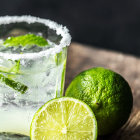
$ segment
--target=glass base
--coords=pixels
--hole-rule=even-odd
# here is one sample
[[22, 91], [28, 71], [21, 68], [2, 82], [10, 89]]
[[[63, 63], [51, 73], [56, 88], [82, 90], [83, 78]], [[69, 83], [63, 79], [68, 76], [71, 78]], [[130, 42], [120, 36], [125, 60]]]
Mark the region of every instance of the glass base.
[[9, 133], [0, 133], [0, 140], [30, 140], [30, 137], [22, 135], [15, 134]]

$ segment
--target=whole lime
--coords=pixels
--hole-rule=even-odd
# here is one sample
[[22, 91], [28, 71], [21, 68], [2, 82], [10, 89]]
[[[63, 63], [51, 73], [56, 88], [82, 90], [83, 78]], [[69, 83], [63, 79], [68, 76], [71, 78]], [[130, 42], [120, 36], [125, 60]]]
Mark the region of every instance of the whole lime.
[[98, 68], [93, 68], [85, 71], [76, 76], [70, 84], [66, 91], [65, 97], [66, 96], [73, 97], [82, 100], [90, 106], [94, 113], [97, 120], [98, 128], [98, 133], [99, 135], [103, 135], [111, 133], [121, 127], [128, 120], [133, 104], [133, 100], [132, 93], [130, 87], [124, 78], [120, 75], [110, 70], [102, 68], [103, 67], [96, 67]]

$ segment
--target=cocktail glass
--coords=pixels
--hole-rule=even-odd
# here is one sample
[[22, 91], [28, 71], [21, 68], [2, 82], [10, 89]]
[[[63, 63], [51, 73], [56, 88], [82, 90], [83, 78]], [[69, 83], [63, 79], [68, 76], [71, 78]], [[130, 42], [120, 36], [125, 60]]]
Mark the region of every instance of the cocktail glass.
[[[54, 22], [49, 20], [38, 18], [30, 16], [6, 16], [4, 17], [0, 17], [0, 140], [24, 140], [29, 139], [30, 131], [30, 127], [31, 121], [35, 112], [45, 103], [49, 100], [63, 95], [64, 83], [65, 77], [65, 73], [67, 54], [67, 48], [70, 44], [71, 38], [66, 27], [61, 26]], [[7, 38], [13, 36], [25, 35], [26, 34], [34, 34], [42, 36], [47, 40], [49, 45], [45, 47], [32, 46], [28, 48], [24, 47], [24, 50], [21, 46], [19, 47], [12, 46], [10, 47], [3, 47], [2, 42]], [[15, 72], [15, 67], [18, 68], [18, 72]]]

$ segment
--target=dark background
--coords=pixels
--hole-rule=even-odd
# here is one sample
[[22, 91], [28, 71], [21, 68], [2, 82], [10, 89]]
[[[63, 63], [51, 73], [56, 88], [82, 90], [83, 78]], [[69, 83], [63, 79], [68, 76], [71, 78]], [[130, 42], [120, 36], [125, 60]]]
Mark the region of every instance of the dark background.
[[0, 16], [9, 15], [29, 15], [38, 16], [44, 18], [48, 18], [55, 21], [68, 27], [72, 36], [73, 40], [81, 43], [98, 46], [97, 47], [110, 49], [124, 52], [125, 53], [129, 53], [140, 56], [140, 0], [119, 0], [115, 1], [111, 0], [0, 0]]

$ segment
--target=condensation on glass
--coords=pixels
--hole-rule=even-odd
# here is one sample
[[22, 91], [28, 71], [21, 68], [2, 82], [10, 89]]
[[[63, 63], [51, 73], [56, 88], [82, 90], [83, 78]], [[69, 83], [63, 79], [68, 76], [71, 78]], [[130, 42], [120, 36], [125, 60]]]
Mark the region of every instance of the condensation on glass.
[[[47, 39], [49, 45], [45, 49], [43, 48], [34, 47], [29, 49], [22, 50], [22, 48], [15, 49], [14, 47], [8, 48], [2, 48], [0, 45], [0, 139], [15, 140], [28, 140], [30, 133], [30, 124], [33, 116], [36, 111], [44, 104], [49, 100], [63, 95], [65, 75], [66, 62], [67, 56], [67, 47], [70, 44], [71, 38], [66, 27], [63, 27], [52, 21], [38, 18], [29, 16], [17, 16], [11, 17], [8, 16], [4, 17], [0, 17], [0, 41], [4, 40], [9, 37], [13, 36], [17, 36], [31, 33], [33, 34], [40, 35]], [[17, 90], [10, 87], [9, 84], [2, 81], [1, 75], [16, 82], [24, 85], [28, 87], [27, 91], [23, 94]], [[20, 73], [14, 73], [10, 72], [10, 69], [15, 66], [18, 61], [20, 61]], [[3, 68], [8, 70], [8, 72], [3, 71]]]

